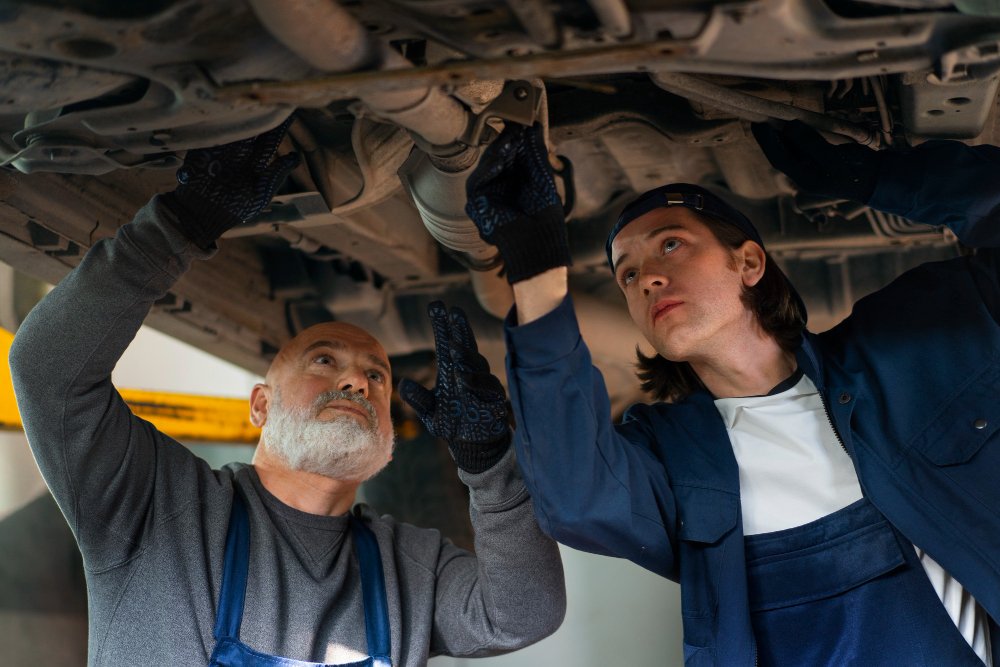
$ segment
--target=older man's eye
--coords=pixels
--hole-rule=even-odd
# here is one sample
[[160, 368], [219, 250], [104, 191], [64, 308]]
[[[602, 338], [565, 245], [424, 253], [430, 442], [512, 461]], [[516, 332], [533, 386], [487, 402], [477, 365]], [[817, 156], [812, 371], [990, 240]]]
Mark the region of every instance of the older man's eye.
[[386, 383], [386, 378], [385, 374], [379, 371], [372, 371], [368, 373], [369, 380], [382, 384]]
[[321, 354], [313, 358], [313, 363], [324, 365], [328, 365], [332, 364], [332, 359], [329, 355]]

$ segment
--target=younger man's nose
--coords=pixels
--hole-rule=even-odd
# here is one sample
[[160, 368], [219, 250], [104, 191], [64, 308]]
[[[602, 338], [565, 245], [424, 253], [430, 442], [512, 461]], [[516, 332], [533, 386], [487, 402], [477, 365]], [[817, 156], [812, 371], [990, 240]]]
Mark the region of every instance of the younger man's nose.
[[648, 272], [639, 277], [644, 294], [648, 295], [653, 289], [664, 287], [668, 282], [667, 278], [660, 273], [652, 272]]

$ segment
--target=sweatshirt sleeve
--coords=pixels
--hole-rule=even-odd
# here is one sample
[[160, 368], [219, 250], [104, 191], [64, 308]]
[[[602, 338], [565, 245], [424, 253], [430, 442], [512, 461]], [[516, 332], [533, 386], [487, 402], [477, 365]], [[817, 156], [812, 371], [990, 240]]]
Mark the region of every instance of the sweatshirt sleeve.
[[143, 537], [152, 525], [182, 510], [186, 503], [196, 501], [197, 469], [208, 468], [183, 447], [133, 415], [111, 383], [111, 372], [156, 300], [164, 295], [195, 258], [208, 255], [187, 242], [167, 221], [172, 215], [156, 196], [112, 237], [96, 242], [81, 262], [29, 314], [15, 336], [9, 359], [17, 401], [28, 441], [44, 478], [77, 538], [88, 570], [108, 569], [125, 561], [141, 549]]
[[654, 453], [656, 438], [647, 420], [633, 419], [617, 427], [612, 422], [609, 398], [601, 373], [592, 364], [589, 351], [582, 339], [569, 296], [558, 307], [541, 318], [518, 327], [510, 315], [506, 324], [508, 380], [517, 427], [513, 442], [543, 531], [566, 545], [589, 552], [625, 558], [666, 577], [675, 567], [671, 531], [676, 522], [676, 506], [664, 465]]
[[474, 534], [475, 556], [445, 540], [437, 564], [437, 585], [431, 647], [432, 654], [480, 657], [514, 650], [539, 641], [559, 628], [565, 615], [566, 599], [563, 570], [557, 543], [541, 532], [535, 519], [531, 501], [511, 448], [497, 464], [482, 473], [468, 473], [459, 469], [459, 476], [470, 489], [470, 512]]

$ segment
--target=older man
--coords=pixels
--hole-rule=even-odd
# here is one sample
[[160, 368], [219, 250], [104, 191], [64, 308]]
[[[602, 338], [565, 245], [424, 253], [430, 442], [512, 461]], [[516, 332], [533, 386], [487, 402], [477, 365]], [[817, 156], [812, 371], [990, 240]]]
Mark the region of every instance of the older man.
[[1000, 665], [1000, 486], [995, 482], [1000, 460], [1000, 148], [931, 141], [906, 152], [876, 151], [855, 144], [831, 145], [807, 127], [790, 123], [779, 130], [759, 125], [754, 132], [770, 160], [805, 190], [838, 199], [851, 199], [925, 223], [949, 226], [976, 255], [920, 266], [857, 304], [845, 322], [817, 336], [805, 330], [805, 307], [748, 219], [705, 188], [675, 182], [643, 194], [624, 209], [607, 240], [608, 262], [633, 320], [658, 354], [639, 358], [639, 377], [659, 401], [631, 406], [621, 424], [613, 424], [604, 384], [579, 333], [567, 287], [568, 243], [540, 131], [509, 127], [486, 153], [469, 182], [469, 211], [484, 238], [499, 247], [517, 305], [507, 321], [508, 373], [517, 426], [515, 442], [544, 530], [570, 546], [627, 559], [680, 583], [686, 666]]
[[[459, 434], [449, 442], [470, 496], [477, 555], [457, 548], [435, 531], [402, 524], [354, 503], [357, 487], [390, 461], [393, 443], [389, 409], [392, 386], [389, 361], [380, 343], [360, 329], [344, 323], [319, 324], [304, 331], [284, 346], [251, 398], [251, 419], [263, 429], [253, 465], [232, 464], [216, 471], [148, 423], [132, 415], [112, 385], [109, 374], [148, 312], [195, 260], [209, 257], [224, 230], [259, 213], [296, 160], [286, 156], [270, 162], [286, 125], [260, 138], [188, 154], [177, 191], [156, 197], [111, 239], [97, 242], [78, 267], [35, 308], [19, 330], [10, 355], [17, 396], [28, 438], [43, 473], [83, 552], [89, 596], [89, 665], [422, 665], [433, 654], [477, 656], [516, 649], [554, 632], [563, 618], [565, 602], [560, 561], [555, 543], [540, 533], [509, 447], [509, 433], [495, 393], [484, 395], [487, 428], [462, 429], [461, 417], [434, 410], [456, 381], [454, 365], [443, 363], [436, 394], [423, 392], [422, 414], [434, 417], [437, 432]], [[464, 320], [434, 311], [436, 333], [454, 333], [454, 340], [472, 340]], [[476, 351], [439, 334], [439, 349], [469, 358], [490, 384]]]

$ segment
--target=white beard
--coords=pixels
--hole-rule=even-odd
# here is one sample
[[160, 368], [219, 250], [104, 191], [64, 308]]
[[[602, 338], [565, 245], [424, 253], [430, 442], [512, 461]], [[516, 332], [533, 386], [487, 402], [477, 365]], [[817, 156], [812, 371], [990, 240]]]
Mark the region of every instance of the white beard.
[[[349, 416], [340, 416], [330, 421], [321, 421], [305, 410], [285, 408], [276, 390], [262, 432], [264, 446], [284, 460], [290, 469], [319, 474], [337, 480], [362, 482], [376, 475], [390, 461], [395, 437], [380, 435], [374, 413], [367, 400], [360, 404], [368, 409], [372, 416], [368, 428]], [[327, 392], [316, 400], [316, 413], [324, 405], [335, 398], [338, 392]]]

